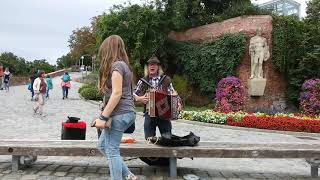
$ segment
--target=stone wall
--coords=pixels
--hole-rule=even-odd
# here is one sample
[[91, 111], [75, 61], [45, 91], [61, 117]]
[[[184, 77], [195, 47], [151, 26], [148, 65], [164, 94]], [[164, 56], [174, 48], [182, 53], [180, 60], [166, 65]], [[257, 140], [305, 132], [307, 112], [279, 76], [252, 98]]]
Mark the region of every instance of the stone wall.
[[[245, 88], [246, 97], [245, 98], [245, 110], [250, 111], [275, 109], [280, 110], [285, 108], [286, 106], [284, 99], [285, 83], [282, 76], [274, 70], [271, 59], [272, 57], [272, 17], [268, 15], [263, 15], [261, 16], [252, 16], [238, 17], [226, 20], [222, 22], [210, 24], [190, 29], [183, 32], [172, 32], [169, 34], [169, 38], [179, 41], [187, 41], [202, 42], [209, 41], [218, 37], [226, 33], [238, 33], [242, 32], [247, 36], [247, 40], [245, 53], [242, 58], [240, 64], [237, 68], [237, 74]], [[264, 76], [267, 80], [266, 88], [263, 97], [252, 97], [248, 95], [248, 80], [250, 76], [250, 71], [251, 67], [250, 57], [248, 51], [249, 42], [250, 38], [255, 35], [256, 31], [260, 26], [262, 29], [262, 36], [267, 39], [270, 50], [271, 57], [268, 61], [264, 62], [263, 68], [264, 70]]]
[[[19, 77], [13, 76], [11, 79], [11, 86], [24, 85], [26, 85], [29, 81], [29, 77]], [[51, 78], [58, 76], [62, 76], [64, 73], [65, 72], [71, 70], [69, 69], [64, 69], [60, 70], [46, 74], [49, 75], [50, 75]]]

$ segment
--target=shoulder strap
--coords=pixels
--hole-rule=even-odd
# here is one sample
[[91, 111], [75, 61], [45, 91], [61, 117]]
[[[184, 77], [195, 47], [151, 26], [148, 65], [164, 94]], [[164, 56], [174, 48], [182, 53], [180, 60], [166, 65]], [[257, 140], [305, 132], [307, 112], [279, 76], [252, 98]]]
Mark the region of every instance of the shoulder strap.
[[160, 79], [158, 85], [159, 87], [161, 85], [163, 81], [166, 77], [166, 75], [163, 75]]
[[140, 78], [141, 81], [145, 83], [149, 86], [152, 87], [152, 85], [144, 78]]

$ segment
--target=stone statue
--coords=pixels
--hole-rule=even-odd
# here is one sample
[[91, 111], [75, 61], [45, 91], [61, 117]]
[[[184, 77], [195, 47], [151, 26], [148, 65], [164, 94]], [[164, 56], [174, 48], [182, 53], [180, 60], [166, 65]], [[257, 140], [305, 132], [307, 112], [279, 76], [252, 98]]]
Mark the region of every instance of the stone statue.
[[250, 79], [257, 78], [263, 78], [263, 71], [262, 66], [263, 62], [268, 60], [270, 56], [269, 51], [269, 47], [268, 47], [266, 38], [265, 38], [261, 36], [261, 31], [263, 31], [259, 28], [256, 35], [250, 39], [249, 52], [249, 53], [251, 57], [251, 74]]

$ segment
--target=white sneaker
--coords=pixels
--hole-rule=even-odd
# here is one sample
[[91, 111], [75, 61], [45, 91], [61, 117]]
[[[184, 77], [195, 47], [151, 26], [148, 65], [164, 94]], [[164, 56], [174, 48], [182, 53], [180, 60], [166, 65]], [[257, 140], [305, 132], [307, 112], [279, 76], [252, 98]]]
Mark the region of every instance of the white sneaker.
[[128, 175], [125, 179], [128, 180], [137, 180], [137, 177], [133, 174]]

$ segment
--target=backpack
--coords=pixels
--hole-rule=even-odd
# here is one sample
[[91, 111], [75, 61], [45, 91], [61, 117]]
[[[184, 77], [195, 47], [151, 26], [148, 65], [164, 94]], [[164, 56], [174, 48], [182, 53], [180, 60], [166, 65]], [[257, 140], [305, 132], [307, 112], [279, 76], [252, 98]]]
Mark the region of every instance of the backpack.
[[66, 82], [70, 81], [70, 76], [68, 75], [63, 75], [63, 81]]
[[4, 83], [8, 83], [10, 79], [10, 74], [5, 74], [4, 77]]
[[28, 83], [28, 90], [31, 91], [32, 89], [32, 84], [30, 83]]

